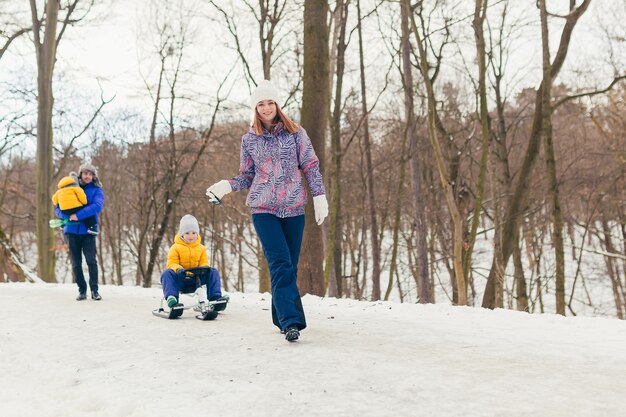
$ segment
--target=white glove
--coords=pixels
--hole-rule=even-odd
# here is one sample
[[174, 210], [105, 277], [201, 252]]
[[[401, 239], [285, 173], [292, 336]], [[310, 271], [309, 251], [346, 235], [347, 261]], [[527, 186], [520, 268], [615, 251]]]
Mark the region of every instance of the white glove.
[[314, 209], [315, 215], [315, 219], [318, 225], [321, 225], [326, 217], [328, 216], [328, 204], [325, 195], [319, 195], [313, 197]]
[[209, 187], [206, 191], [206, 195], [209, 196], [209, 200], [214, 203], [218, 203], [218, 199], [221, 200], [224, 196], [232, 191], [231, 184], [226, 180], [222, 180]]

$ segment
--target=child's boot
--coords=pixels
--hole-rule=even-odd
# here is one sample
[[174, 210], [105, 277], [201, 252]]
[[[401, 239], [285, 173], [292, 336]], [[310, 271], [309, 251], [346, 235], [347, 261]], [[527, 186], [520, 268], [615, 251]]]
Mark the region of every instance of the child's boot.
[[229, 298], [226, 294], [226, 296], [222, 296], [211, 300], [214, 304], [214, 311], [224, 311], [226, 308]]
[[183, 315], [184, 308], [183, 304], [179, 303], [176, 297], [172, 296], [168, 296], [166, 300], [167, 304], [170, 309], [168, 318], [171, 319], [175, 319]]

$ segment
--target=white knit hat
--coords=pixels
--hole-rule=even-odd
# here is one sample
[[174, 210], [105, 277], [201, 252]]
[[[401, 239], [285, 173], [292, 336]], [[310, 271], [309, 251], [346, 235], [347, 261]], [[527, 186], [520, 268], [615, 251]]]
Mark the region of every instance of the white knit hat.
[[269, 80], [261, 80], [255, 89], [252, 93], [250, 99], [250, 105], [253, 111], [255, 110], [258, 103], [263, 100], [271, 100], [278, 104], [278, 92]]
[[179, 230], [179, 235], [182, 237], [185, 233], [193, 231], [199, 234], [199, 225], [197, 220], [193, 215], [187, 214], [182, 217], [180, 221]]

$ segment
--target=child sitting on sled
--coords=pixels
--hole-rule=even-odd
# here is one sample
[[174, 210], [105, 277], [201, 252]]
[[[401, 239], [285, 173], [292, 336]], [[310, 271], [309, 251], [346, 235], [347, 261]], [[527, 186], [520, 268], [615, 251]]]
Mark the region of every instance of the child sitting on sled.
[[[205, 246], [201, 244], [201, 239], [199, 235], [199, 225], [197, 219], [193, 216], [188, 214], [181, 217], [178, 233], [174, 240], [174, 244], [170, 247], [167, 259], [167, 269], [161, 274], [161, 281], [164, 297], [170, 309], [179, 303], [179, 293], [193, 293], [200, 285], [206, 285], [208, 301], [226, 301], [228, 298], [222, 297], [219, 271], [214, 268], [209, 268], [207, 273], [201, 275], [198, 282], [195, 276], [192, 278], [188, 277], [184, 269], [204, 266], [208, 267], [209, 265]], [[215, 304], [215, 311], [225, 310], [226, 303]]]
[[[62, 178], [57, 185], [57, 190], [52, 197], [53, 204], [60, 207], [59, 208], [63, 214], [70, 216], [78, 211], [87, 204], [87, 199], [85, 191], [79, 186], [78, 176], [75, 172], [71, 172], [68, 176]], [[98, 233], [95, 228], [97, 221], [95, 216], [91, 216], [83, 219], [83, 222], [87, 228], [87, 233], [97, 235]]]

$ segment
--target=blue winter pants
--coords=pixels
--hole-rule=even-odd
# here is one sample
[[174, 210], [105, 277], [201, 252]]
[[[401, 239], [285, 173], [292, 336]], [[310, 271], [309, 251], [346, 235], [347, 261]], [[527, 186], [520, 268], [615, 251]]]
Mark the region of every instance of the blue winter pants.
[[98, 291], [98, 269], [96, 253], [96, 239], [95, 235], [87, 234], [66, 234], [65, 236], [68, 243], [72, 266], [72, 270], [75, 281], [81, 293], [86, 293], [87, 289], [87, 284], [83, 273], [82, 264], [82, 256], [84, 254], [89, 274], [89, 286], [92, 291]]
[[[196, 277], [188, 278], [181, 277], [175, 272], [168, 268], [162, 274], [160, 279], [162, 284], [164, 297], [174, 296], [179, 300], [179, 293], [194, 293], [198, 287]], [[200, 285], [206, 285], [207, 289], [207, 296], [210, 301], [214, 301], [222, 296], [221, 289], [221, 284], [219, 272], [214, 268], [209, 268], [208, 272], [201, 275], [200, 277]]]
[[306, 320], [297, 284], [297, 268], [304, 228], [304, 215], [294, 217], [280, 218], [268, 213], [253, 214], [252, 218], [254, 226], [262, 245], [265, 257], [268, 263], [270, 273], [272, 297], [272, 316], [274, 324], [282, 330], [292, 325], [297, 325], [300, 330], [306, 328]]

